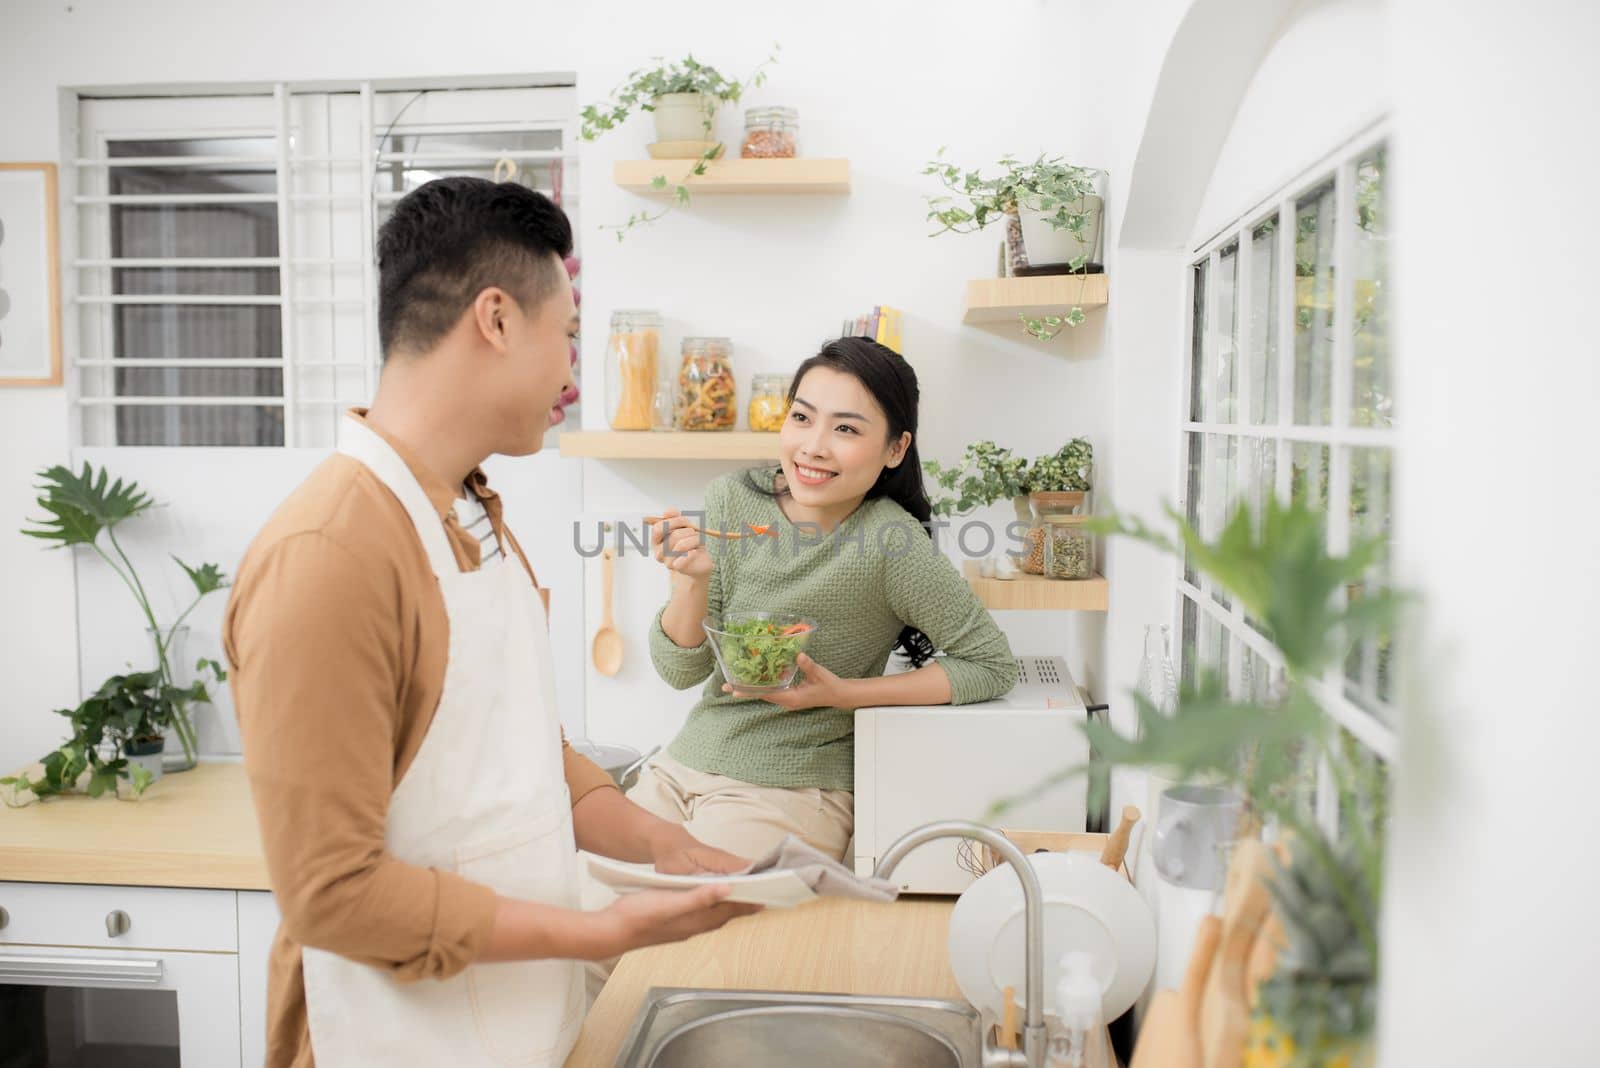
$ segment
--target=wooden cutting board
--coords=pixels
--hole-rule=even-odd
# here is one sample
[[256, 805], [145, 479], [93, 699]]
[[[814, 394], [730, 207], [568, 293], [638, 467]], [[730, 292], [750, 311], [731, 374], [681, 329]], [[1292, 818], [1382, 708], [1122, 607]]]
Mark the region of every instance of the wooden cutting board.
[[1250, 1016], [1248, 976], [1251, 955], [1271, 906], [1265, 878], [1270, 875], [1269, 848], [1255, 838], [1239, 841], [1230, 863], [1225, 889], [1218, 945], [1201, 996], [1199, 1010], [1199, 1034], [1204, 1068], [1239, 1068], [1249, 1031]]
[[1214, 915], [1203, 919], [1197, 932], [1193, 950], [1179, 991], [1163, 990], [1156, 994], [1146, 1014], [1131, 1068], [1204, 1068], [1199, 1035], [1200, 1004], [1204, 985], [1209, 974], [1221, 934], [1221, 920]]

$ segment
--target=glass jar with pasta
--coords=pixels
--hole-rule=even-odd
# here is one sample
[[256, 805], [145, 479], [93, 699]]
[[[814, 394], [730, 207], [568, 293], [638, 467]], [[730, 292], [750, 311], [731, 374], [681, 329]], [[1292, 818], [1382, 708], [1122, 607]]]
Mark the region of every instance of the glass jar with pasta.
[[652, 426], [652, 410], [659, 372], [659, 351], [662, 320], [658, 312], [646, 310], [619, 310], [612, 313], [606, 355], [606, 409], [610, 427], [615, 430], [650, 430]]
[[682, 431], [716, 431], [733, 429], [737, 419], [736, 388], [733, 370], [731, 342], [727, 338], [691, 337], [682, 341], [682, 359], [678, 380], [677, 426]]

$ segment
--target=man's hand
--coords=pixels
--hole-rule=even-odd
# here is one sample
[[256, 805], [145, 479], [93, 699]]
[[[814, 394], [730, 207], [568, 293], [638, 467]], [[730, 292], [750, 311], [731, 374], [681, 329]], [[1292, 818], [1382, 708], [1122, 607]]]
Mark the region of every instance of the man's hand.
[[701, 843], [680, 825], [663, 822], [663, 826], [651, 840], [651, 858], [656, 870], [666, 874], [736, 873], [749, 866], [750, 861]]
[[592, 914], [603, 930], [601, 959], [646, 946], [678, 941], [719, 928], [733, 919], [760, 911], [760, 906], [725, 902], [729, 887], [714, 884], [687, 891], [644, 891], [623, 895], [614, 903], [598, 913]]
[[727, 683], [722, 684], [722, 692], [746, 699], [760, 699], [789, 710], [802, 710], [812, 708], [829, 708], [854, 709], [852, 684], [857, 680], [844, 680], [825, 668], [802, 652], [795, 658], [802, 675], [801, 681], [783, 690], [757, 693], [746, 693]]

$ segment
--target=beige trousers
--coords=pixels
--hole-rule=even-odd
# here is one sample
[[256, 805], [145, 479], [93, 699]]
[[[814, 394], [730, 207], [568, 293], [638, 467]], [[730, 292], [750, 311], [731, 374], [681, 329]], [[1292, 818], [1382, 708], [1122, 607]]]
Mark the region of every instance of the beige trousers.
[[707, 844], [753, 861], [772, 851], [786, 835], [793, 834], [835, 859], [843, 858], [853, 833], [853, 796], [849, 791], [755, 786], [730, 777], [697, 771], [662, 753], [644, 773], [626, 797], [661, 818], [684, 826], [694, 837]]

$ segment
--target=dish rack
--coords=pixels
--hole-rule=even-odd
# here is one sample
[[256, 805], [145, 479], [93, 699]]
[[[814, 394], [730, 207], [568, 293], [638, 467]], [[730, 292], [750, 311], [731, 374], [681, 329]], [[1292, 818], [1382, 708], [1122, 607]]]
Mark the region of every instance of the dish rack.
[[[1082, 851], [1102, 855], [1113, 833], [1039, 831], [999, 828], [1000, 832], [1026, 855], [1044, 852], [1061, 852]], [[1014, 1051], [1021, 1048], [1020, 1009], [1014, 988], [1007, 987], [1005, 1013], [992, 1023], [994, 1041], [1002, 1048]], [[988, 846], [962, 839], [956, 858], [965, 871], [980, 877], [1005, 861]], [[1140, 819], [1136, 825], [1142, 838], [1129, 841], [1123, 860], [1118, 869], [1133, 885], [1133, 877], [1126, 856], [1137, 857], [1142, 841], [1144, 822]], [[1122, 1068], [1122, 1061], [1112, 1052], [1110, 1062], [1118, 1068]], [[1130, 815], [1137, 821], [1136, 809], [1125, 813], [1125, 822]], [[1108, 1026], [1106, 1048], [1111, 1049], [1110, 1033]]]
[[[1016, 845], [1025, 854], [1079, 851], [1101, 854], [1111, 837], [1111, 833], [1038, 831], [1000, 828], [1000, 833]], [[966, 871], [979, 878], [1004, 861], [988, 846], [962, 839], [957, 847], [957, 863]], [[1118, 870], [1133, 884], [1133, 876], [1126, 856], [1138, 857], [1137, 845], [1142, 845], [1142, 839], [1131, 843]], [[1143, 821], [1136, 827], [1142, 836]]]

